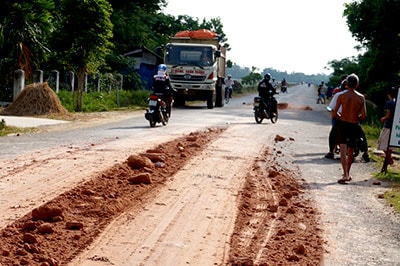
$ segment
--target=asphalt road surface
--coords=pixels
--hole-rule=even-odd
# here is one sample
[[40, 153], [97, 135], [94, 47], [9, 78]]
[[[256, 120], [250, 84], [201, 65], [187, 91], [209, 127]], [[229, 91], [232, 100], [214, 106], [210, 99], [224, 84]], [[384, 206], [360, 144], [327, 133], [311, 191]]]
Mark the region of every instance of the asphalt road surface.
[[[304, 84], [289, 88], [289, 93], [276, 96], [279, 103], [288, 103], [288, 108], [279, 111], [279, 119], [276, 124], [266, 121], [259, 125], [255, 123], [252, 112], [252, 100], [254, 95], [233, 98], [228, 105], [222, 108], [207, 109], [204, 103], [180, 108], [174, 108], [170, 122], [165, 128], [158, 124], [156, 128], [150, 128], [141, 111], [118, 117], [105, 123], [98, 121], [86, 124], [74, 125], [69, 123], [57, 126], [57, 130], [44, 128], [43, 133], [4, 137], [0, 138], [0, 227], [4, 226], [25, 214], [29, 210], [53, 198], [59, 193], [78, 184], [95, 171], [99, 172], [124, 159], [130, 154], [143, 151], [155, 145], [194, 131], [215, 127], [228, 127], [232, 141], [227, 140], [231, 148], [230, 153], [232, 157], [248, 156], [250, 160], [278, 134], [294, 140], [289, 146], [282, 147], [282, 151], [290, 160], [285, 159], [288, 168], [297, 169], [307, 188], [307, 196], [314, 200], [321, 215], [321, 222], [324, 232], [326, 254], [324, 258], [324, 265], [400, 265], [400, 220], [378, 195], [389, 189], [389, 184], [373, 185], [373, 175], [380, 168], [372, 163], [362, 163], [358, 157], [352, 168], [353, 181], [346, 185], [336, 184], [342, 173], [339, 160], [324, 159], [324, 156], [328, 149], [328, 136], [330, 128], [330, 117], [323, 104], [316, 104], [316, 92]], [[35, 170], [34, 178], [28, 178], [25, 169], [37, 161], [43, 162], [41, 166]], [[40, 185], [42, 180], [46, 180], [47, 188]], [[210, 159], [209, 164], [212, 170], [214, 161]], [[241, 170], [231, 167], [238, 175]], [[64, 160], [63, 165], [55, 162], [60, 160]], [[63, 173], [70, 173], [67, 178]], [[224, 228], [228, 232], [232, 229]]]

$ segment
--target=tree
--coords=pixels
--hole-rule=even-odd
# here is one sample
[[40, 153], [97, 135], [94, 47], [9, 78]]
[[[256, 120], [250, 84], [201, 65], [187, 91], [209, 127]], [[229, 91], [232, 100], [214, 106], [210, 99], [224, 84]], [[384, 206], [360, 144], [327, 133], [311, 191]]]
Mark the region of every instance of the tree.
[[398, 14], [400, 14], [400, 1], [396, 0], [363, 0], [351, 2], [345, 5], [344, 15], [347, 19], [347, 24], [354, 37], [368, 50], [363, 56], [359, 58], [359, 63], [363, 68], [365, 82], [373, 87], [380, 87], [384, 84], [392, 83], [398, 85], [400, 80], [400, 23], [398, 23]]
[[[52, 22], [53, 22], [52, 10], [54, 9], [54, 3], [50, 0], [32, 0], [16, 2], [3, 0], [0, 4], [0, 83], [6, 86], [10, 86], [12, 79], [12, 73], [19, 68], [25, 71], [25, 75], [29, 80], [32, 76], [33, 70], [46, 60], [50, 52], [50, 48], [48, 44], [49, 35], [54, 29]], [[1, 97], [6, 97], [2, 92]]]
[[[333, 72], [329, 79], [329, 82], [326, 84], [329, 86], [335, 87], [340, 85], [343, 76], [348, 75], [352, 73], [358, 73], [359, 77], [360, 75], [360, 68], [356, 59], [354, 58], [345, 58], [341, 60], [333, 60], [328, 63], [328, 64], [333, 70]], [[363, 82], [362, 80], [361, 78], [361, 82]]]
[[112, 36], [112, 24], [110, 18], [112, 10], [110, 4], [105, 0], [64, 0], [60, 2], [60, 21], [57, 34], [54, 35], [54, 47], [57, 47], [56, 56], [61, 58], [63, 63], [70, 69], [73, 69], [77, 75], [78, 84], [77, 89], [78, 93], [76, 111], [82, 111], [82, 95], [85, 72], [92, 73], [105, 63], [105, 58], [109, 53], [112, 46], [110, 40]]
[[254, 85], [258, 83], [262, 78], [261, 74], [255, 71], [258, 71], [258, 68], [254, 66], [252, 66], [251, 72], [246, 76], [242, 77], [242, 83], [248, 85]]
[[118, 1], [112, 0], [111, 3], [113, 10], [111, 20], [114, 26], [113, 34], [113, 38], [112, 42], [116, 45], [114, 51], [119, 54], [123, 54], [133, 49], [144, 46], [153, 49], [159, 45], [160, 34], [162, 34], [162, 25], [164, 25], [164, 16], [158, 13], [163, 5], [165, 5], [164, 1], [157, 0], [139, 1]]
[[225, 48], [229, 51], [230, 49], [231, 51], [230, 45], [227, 43], [228, 39], [226, 35], [223, 31], [223, 25], [220, 17], [216, 17], [218, 18], [211, 18], [210, 21], [206, 21], [204, 18], [200, 26], [202, 28], [208, 29], [218, 34], [221, 40], [221, 43], [224, 43]]

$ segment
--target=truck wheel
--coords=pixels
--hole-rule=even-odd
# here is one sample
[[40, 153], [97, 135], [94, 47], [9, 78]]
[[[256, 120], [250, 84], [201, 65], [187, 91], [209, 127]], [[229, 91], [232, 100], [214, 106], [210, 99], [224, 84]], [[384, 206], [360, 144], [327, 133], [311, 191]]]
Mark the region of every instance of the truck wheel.
[[225, 103], [224, 98], [225, 100], [225, 91], [223, 87], [224, 86], [220, 86], [216, 85], [216, 101], [215, 106], [218, 107], [223, 107]]
[[174, 105], [177, 106], [184, 106], [185, 104], [185, 99], [183, 97], [179, 96], [175, 96], [174, 101]]
[[214, 105], [214, 91], [210, 91], [207, 97], [207, 108], [209, 109], [213, 109]]

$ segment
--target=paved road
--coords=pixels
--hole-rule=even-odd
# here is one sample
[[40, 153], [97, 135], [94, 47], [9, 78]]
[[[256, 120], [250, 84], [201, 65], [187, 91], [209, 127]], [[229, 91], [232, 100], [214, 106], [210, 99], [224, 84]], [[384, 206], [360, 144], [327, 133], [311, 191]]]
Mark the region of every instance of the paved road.
[[[315, 201], [320, 211], [326, 240], [326, 248], [325, 265], [400, 265], [400, 220], [378, 195], [387, 190], [387, 183], [377, 186], [372, 184], [374, 172], [379, 171], [373, 163], [362, 163], [358, 161], [352, 167], [353, 181], [348, 185], [339, 185], [336, 181], [340, 178], [341, 170], [339, 160], [330, 160], [323, 157], [329, 147], [327, 139], [330, 128], [330, 119], [324, 105], [316, 104], [316, 93], [305, 85], [289, 89], [289, 94], [278, 95], [279, 102], [290, 102], [289, 108], [280, 112], [279, 122], [273, 126], [269, 121], [259, 125], [261, 133], [278, 134], [295, 139], [291, 145], [285, 148], [286, 155], [291, 156], [293, 161], [288, 166], [298, 169], [309, 192], [308, 196]], [[16, 159], [20, 154], [46, 148], [54, 148], [69, 145], [82, 145], [86, 143], [103, 143], [108, 140], [129, 138], [146, 139], [146, 136], [152, 136], [144, 144], [148, 146], [168, 136], [172, 138], [200, 128], [226, 125], [232, 123], [255, 123], [251, 111], [252, 95], [238, 99], [234, 98], [225, 108], [205, 109], [205, 105], [174, 109], [170, 124], [166, 127], [149, 128], [141, 113], [132, 114], [132, 117], [105, 125], [98, 125], [91, 129], [71, 129], [62, 133], [58, 132], [48, 132], [34, 136], [28, 135], [6, 137], [0, 138], [0, 160]], [[309, 111], [303, 110], [305, 105], [312, 107]], [[193, 113], [202, 118], [194, 120]], [[138, 144], [132, 143], [133, 150]]]
[[324, 265], [334, 266], [341, 265], [400, 265], [400, 221], [398, 215], [394, 215], [392, 209], [386, 205], [383, 199], [377, 197], [389, 188], [389, 184], [383, 183], [379, 186], [373, 185], [373, 174], [379, 171], [381, 165], [377, 166], [373, 163], [363, 163], [358, 157], [352, 167], [353, 181], [348, 185], [340, 185], [336, 182], [341, 176], [342, 172], [339, 158], [332, 160], [323, 158], [328, 150], [328, 137], [330, 126], [330, 120], [324, 104], [316, 104], [316, 94], [302, 87], [304, 93], [296, 95], [295, 100], [288, 95], [280, 98], [280, 102], [285, 101], [284, 97], [288, 97], [288, 102], [306, 103], [314, 109], [309, 112], [301, 112], [301, 118], [289, 121], [287, 131], [293, 133], [294, 141], [292, 147], [293, 164], [298, 165], [311, 196], [317, 203], [321, 212], [326, 241], [327, 252]]
[[11, 126], [23, 128], [37, 127], [42, 126], [54, 125], [68, 123], [70, 122], [66, 121], [60, 120], [41, 118], [32, 117], [14, 116], [1, 116], [0, 114], [0, 121], [3, 120], [6, 122], [6, 125]]

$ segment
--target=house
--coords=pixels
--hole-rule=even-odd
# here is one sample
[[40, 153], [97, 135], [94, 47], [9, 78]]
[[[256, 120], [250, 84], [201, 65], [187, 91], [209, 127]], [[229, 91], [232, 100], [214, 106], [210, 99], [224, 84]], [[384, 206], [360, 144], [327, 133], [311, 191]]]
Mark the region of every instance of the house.
[[126, 53], [125, 52], [124, 56], [134, 58], [136, 63], [134, 69], [140, 76], [146, 89], [150, 90], [152, 86], [152, 79], [153, 75], [157, 73], [157, 66], [163, 62], [163, 58], [159, 55], [149, 49], [145, 47], [143, 47]]

